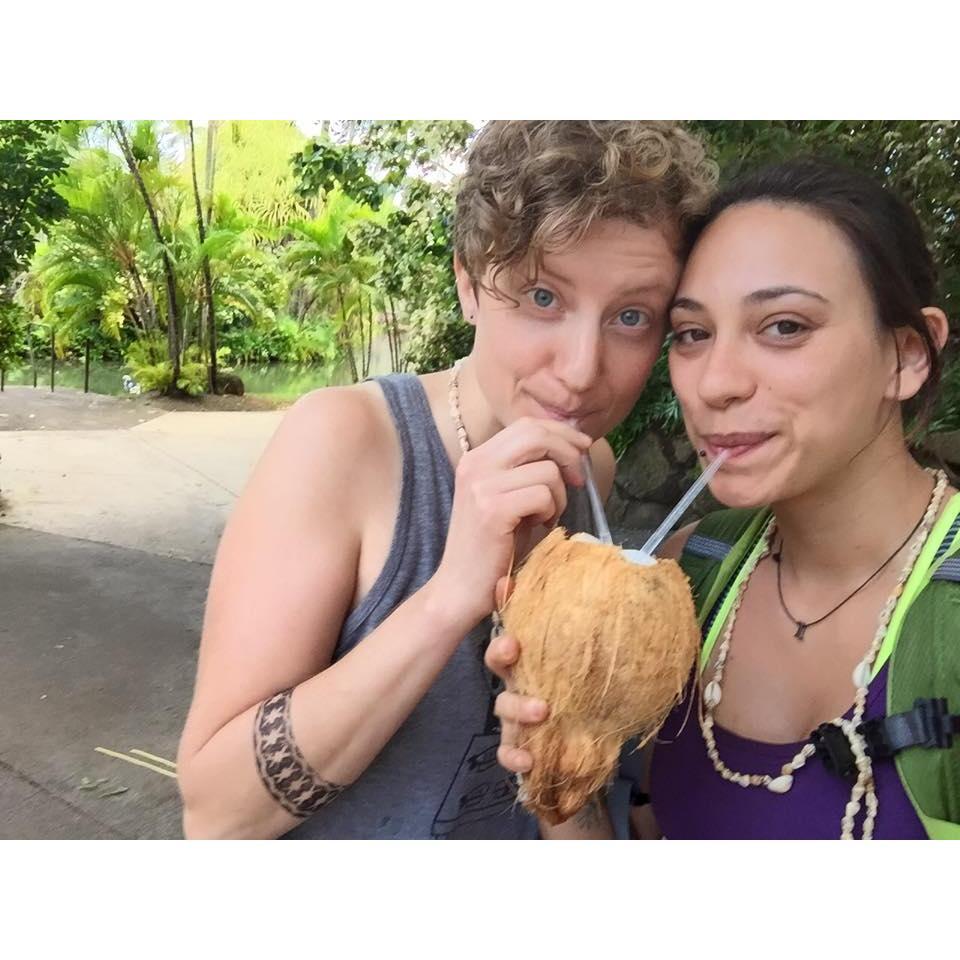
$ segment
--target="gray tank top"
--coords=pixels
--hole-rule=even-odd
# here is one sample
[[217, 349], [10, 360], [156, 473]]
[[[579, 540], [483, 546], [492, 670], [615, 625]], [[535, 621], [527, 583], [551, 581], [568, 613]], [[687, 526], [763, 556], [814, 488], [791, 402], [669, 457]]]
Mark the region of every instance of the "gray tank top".
[[[465, 637], [422, 700], [362, 776], [327, 807], [285, 835], [289, 839], [536, 839], [538, 823], [517, 804], [514, 779], [495, 761], [500, 731], [492, 709], [499, 686], [481, 662], [491, 628], [489, 618]], [[398, 433], [402, 454], [401, 494], [392, 543], [384, 567], [367, 595], [348, 616], [335, 649], [334, 661], [346, 654], [434, 574], [442, 557], [451, 513], [454, 475], [420, 380], [410, 373], [378, 377]], [[562, 522], [572, 529], [587, 530], [588, 506], [581, 490], [569, 489], [570, 501]]]

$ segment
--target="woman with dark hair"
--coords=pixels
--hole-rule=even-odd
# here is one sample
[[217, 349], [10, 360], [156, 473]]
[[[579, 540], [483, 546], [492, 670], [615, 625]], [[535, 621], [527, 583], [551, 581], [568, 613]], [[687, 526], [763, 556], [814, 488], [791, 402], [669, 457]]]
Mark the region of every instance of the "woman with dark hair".
[[[935, 270], [918, 221], [908, 207], [868, 177], [829, 164], [798, 160], [748, 176], [721, 194], [690, 234], [692, 251], [671, 308], [670, 371], [688, 435], [705, 460], [730, 452], [710, 486], [715, 498], [730, 508], [676, 533], [660, 555], [679, 558], [693, 585], [704, 636], [698, 679], [657, 735], [635, 825], [644, 838], [922, 838], [955, 818], [958, 753], [940, 700], [896, 705], [908, 689], [918, 698], [948, 698], [955, 711], [960, 693], [960, 660], [943, 641], [956, 625], [956, 588], [944, 560], [960, 547], [960, 499], [942, 472], [923, 470], [907, 449], [908, 419], [929, 410], [949, 325], [937, 299]], [[529, 770], [531, 755], [516, 747], [517, 722], [537, 704], [506, 692], [497, 706], [504, 723], [500, 759], [512, 771]], [[488, 665], [505, 677], [518, 652], [515, 640], [502, 636], [488, 651]], [[564, 827], [569, 836], [601, 836], [604, 820], [586, 815]], [[935, 662], [945, 666], [923, 690], [919, 676]], [[923, 769], [924, 797], [915, 790], [917, 757]]]

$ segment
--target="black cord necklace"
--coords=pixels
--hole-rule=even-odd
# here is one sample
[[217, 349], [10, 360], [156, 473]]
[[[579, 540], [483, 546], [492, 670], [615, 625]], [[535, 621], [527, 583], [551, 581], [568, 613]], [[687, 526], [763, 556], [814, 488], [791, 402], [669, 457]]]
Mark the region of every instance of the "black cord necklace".
[[803, 622], [794, 617], [788, 608], [783, 597], [781, 577], [783, 544], [782, 535], [780, 541], [780, 548], [772, 557], [777, 567], [777, 584], [779, 600], [784, 613], [796, 626], [795, 639], [803, 641], [806, 630], [821, 623], [837, 611], [865, 587], [892, 561], [909, 542], [921, 525], [926, 514], [926, 509], [920, 519], [905, 539], [877, 570], [844, 599], [827, 613], [816, 620], [808, 622]]

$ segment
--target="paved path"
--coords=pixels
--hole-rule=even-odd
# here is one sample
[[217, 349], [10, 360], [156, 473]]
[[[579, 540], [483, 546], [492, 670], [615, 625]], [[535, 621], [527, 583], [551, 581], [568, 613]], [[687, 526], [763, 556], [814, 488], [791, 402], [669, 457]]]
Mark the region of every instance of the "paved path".
[[[3, 695], [0, 699], [0, 838], [168, 838], [180, 836], [180, 814], [175, 780], [161, 772], [172, 759], [191, 693], [202, 612], [212, 559], [229, 510], [282, 413], [165, 412], [121, 399], [112, 404], [64, 390], [53, 405], [36, 395], [16, 408], [16, 429], [7, 391], [0, 395], [0, 653]], [[96, 751], [97, 746], [126, 756], [126, 761]]]
[[87, 430], [40, 430], [0, 432], [0, 490], [4, 499], [2, 522], [10, 525], [143, 550], [161, 555], [211, 562], [225, 519], [251, 468], [283, 415], [278, 412], [224, 413], [167, 413], [125, 429]]

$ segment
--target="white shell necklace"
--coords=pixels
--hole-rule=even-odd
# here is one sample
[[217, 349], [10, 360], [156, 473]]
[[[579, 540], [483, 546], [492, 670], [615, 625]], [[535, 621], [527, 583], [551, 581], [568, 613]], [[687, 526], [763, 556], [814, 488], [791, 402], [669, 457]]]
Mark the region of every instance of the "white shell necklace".
[[[866, 654], [853, 671], [852, 680], [856, 690], [852, 719], [840, 717], [829, 722], [840, 728], [847, 737], [855, 758], [858, 776], [841, 822], [841, 839], [853, 839], [854, 821], [864, 800], [866, 812], [862, 828], [862, 839], [872, 839], [878, 806], [871, 763], [862, 736], [856, 731], [863, 719], [872, 667], [887, 631], [890, 620], [908, 578], [936, 520], [947, 488], [947, 477], [943, 471], [936, 471], [933, 491], [917, 534], [912, 543], [898, 582], [881, 610], [874, 638]], [[720, 758], [714, 736], [714, 712], [722, 697], [722, 681], [739, 607], [749, 580], [757, 565], [769, 553], [775, 520], [771, 518], [764, 530], [761, 542], [744, 569], [722, 636], [711, 680], [704, 687], [698, 710], [700, 725], [707, 752], [715, 770], [725, 779], [744, 787], [764, 787], [776, 794], [785, 794], [791, 789], [795, 774], [816, 751], [813, 742], [806, 743], [793, 759], [781, 767], [779, 775], [739, 773], [728, 768]]]

